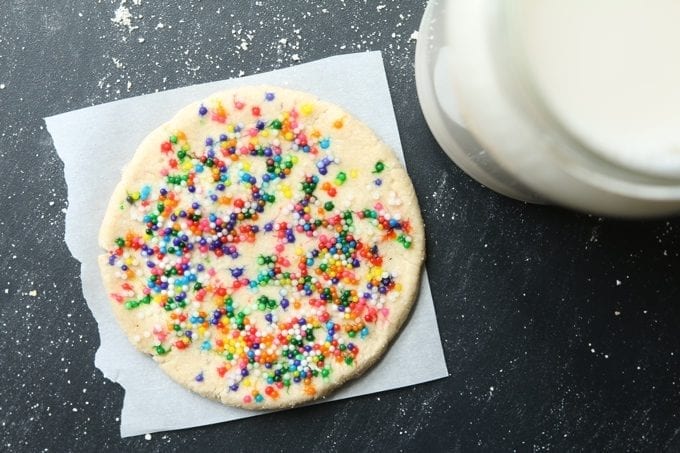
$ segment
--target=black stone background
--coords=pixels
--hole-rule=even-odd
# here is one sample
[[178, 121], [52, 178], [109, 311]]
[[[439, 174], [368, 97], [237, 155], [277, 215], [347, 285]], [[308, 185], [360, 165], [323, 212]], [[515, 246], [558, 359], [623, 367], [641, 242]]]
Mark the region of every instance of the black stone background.
[[[373, 1], [265, 1], [159, 0], [127, 1], [134, 31], [111, 22], [120, 0], [0, 0], [0, 138], [0, 451], [169, 451], [215, 447], [226, 450], [392, 451], [557, 450], [680, 450], [678, 407], [680, 374], [678, 221], [625, 222], [582, 215], [556, 208], [523, 204], [497, 195], [475, 183], [450, 162], [429, 133], [417, 103], [413, 64], [415, 42], [410, 35], [418, 28], [425, 2]], [[66, 195], [63, 168], [41, 118], [69, 110], [156, 91], [275, 69], [336, 54], [368, 50], [382, 50], [406, 158], [427, 224], [429, 272], [450, 378], [395, 391], [201, 428], [120, 439], [118, 425], [123, 393], [120, 387], [105, 380], [92, 363], [99, 340], [96, 325], [82, 297], [78, 265], [63, 242]]]

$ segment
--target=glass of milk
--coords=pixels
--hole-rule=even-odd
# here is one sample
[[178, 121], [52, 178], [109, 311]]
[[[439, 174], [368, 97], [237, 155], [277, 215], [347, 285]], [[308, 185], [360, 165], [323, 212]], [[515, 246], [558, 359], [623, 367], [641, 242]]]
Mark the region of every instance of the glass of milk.
[[421, 23], [416, 53], [416, 80], [419, 99], [426, 119], [437, 141], [457, 165], [482, 184], [507, 196], [534, 203], [552, 203], [599, 214], [632, 217], [667, 215], [680, 212], [680, 0], [431, 0]]

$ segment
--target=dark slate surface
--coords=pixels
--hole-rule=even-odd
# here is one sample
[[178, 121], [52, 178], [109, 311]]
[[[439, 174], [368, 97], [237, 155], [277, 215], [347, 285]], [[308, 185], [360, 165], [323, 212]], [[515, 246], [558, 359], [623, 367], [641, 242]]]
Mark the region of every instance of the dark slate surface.
[[[203, 446], [230, 449], [382, 450], [439, 451], [502, 450], [679, 450], [680, 369], [678, 220], [637, 223], [599, 219], [549, 207], [523, 205], [490, 192], [468, 178], [449, 161], [433, 140], [418, 108], [413, 73], [413, 40], [424, 6], [423, 2], [285, 1], [127, 1], [134, 31], [113, 21], [119, 0], [3, 0], [0, 5], [0, 361], [0, 451], [185, 450]], [[382, 49], [407, 160], [427, 223], [430, 276], [450, 377], [440, 381], [386, 393], [196, 429], [125, 439], [118, 437], [118, 421], [123, 395], [120, 387], [105, 380], [92, 364], [99, 339], [94, 321], [82, 297], [78, 262], [71, 257], [63, 241], [66, 192], [62, 165], [44, 128], [43, 117], [120, 98], [279, 68], [340, 53]]]

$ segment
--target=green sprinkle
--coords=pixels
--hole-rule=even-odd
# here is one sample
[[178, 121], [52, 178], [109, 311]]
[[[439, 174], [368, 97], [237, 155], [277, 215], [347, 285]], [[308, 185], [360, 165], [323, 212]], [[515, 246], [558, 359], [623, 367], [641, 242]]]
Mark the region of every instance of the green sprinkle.
[[342, 171], [338, 173], [336, 177], [336, 181], [338, 181], [341, 186], [344, 182], [345, 182], [347, 177], [345, 172], [342, 172]]

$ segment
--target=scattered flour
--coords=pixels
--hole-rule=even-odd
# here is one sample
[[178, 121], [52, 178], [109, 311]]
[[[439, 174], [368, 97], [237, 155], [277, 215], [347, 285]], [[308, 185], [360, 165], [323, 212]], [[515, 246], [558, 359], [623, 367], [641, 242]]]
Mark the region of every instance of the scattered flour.
[[[119, 6], [114, 13], [114, 17], [110, 20], [117, 25], [127, 28], [129, 32], [131, 32], [139, 27], [132, 24], [133, 17], [130, 9], [126, 6], [127, 0], [121, 0]], [[134, 5], [141, 5], [141, 0], [132, 0]]]

